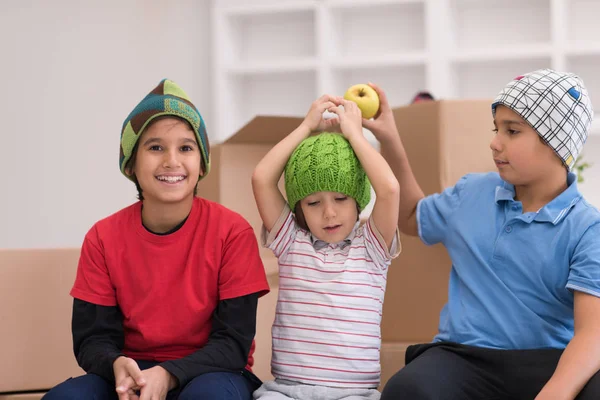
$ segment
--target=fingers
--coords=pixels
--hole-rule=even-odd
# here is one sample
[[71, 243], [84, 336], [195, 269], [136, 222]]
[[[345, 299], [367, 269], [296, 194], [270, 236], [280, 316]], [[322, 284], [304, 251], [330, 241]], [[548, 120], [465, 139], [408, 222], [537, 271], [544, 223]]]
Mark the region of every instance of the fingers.
[[368, 85], [374, 89], [377, 93], [379, 97], [380, 103], [382, 105], [388, 105], [388, 101], [387, 96], [383, 90], [382, 88], [381, 88], [377, 85], [371, 82], [369, 82]]
[[117, 393], [118, 397], [119, 400], [132, 400], [137, 399], [137, 396], [134, 390], [132, 389], [125, 390], [121, 390], [117, 389]]
[[377, 115], [375, 118], [376, 119], [370, 119], [368, 120], [364, 118], [362, 118], [362, 126], [367, 129], [370, 130], [372, 130], [373, 126], [377, 123], [376, 120]]
[[118, 396], [119, 400], [132, 400], [137, 399], [137, 395], [136, 395], [135, 391], [141, 389], [135, 382], [132, 377], [126, 377], [123, 381], [119, 383], [116, 389]]
[[343, 114], [352, 114], [361, 113], [361, 112], [356, 103], [352, 101], [341, 99], [341, 104], [338, 106], [334, 106], [328, 109], [328, 111], [332, 112], [338, 115], [339, 116]]
[[331, 107], [335, 107], [336, 106], [333, 102], [329, 101], [323, 103], [318, 106], [318, 110], [322, 113], [329, 110]]
[[132, 363], [127, 364], [126, 366], [126, 370], [129, 376], [129, 377], [134, 378], [133, 379], [137, 385], [137, 386], [142, 387], [146, 384], [146, 381], [142, 372], [136, 362], [132, 360]]

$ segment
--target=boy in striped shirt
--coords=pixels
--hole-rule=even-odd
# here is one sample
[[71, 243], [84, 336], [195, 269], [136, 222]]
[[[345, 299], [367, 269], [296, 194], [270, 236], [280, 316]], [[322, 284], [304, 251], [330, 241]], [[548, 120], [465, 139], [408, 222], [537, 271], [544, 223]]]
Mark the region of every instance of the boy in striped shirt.
[[[255, 199], [263, 222], [263, 244], [271, 249], [278, 258], [280, 286], [276, 315], [272, 330], [273, 341], [272, 372], [276, 379], [266, 383], [254, 393], [254, 399], [379, 399], [380, 363], [380, 326], [387, 271], [392, 259], [398, 255], [401, 249], [397, 226], [399, 206], [399, 184], [387, 163], [362, 135], [362, 115], [356, 104], [338, 97], [325, 95], [315, 101], [300, 126], [272, 148], [255, 169], [252, 181]], [[369, 202], [371, 183], [377, 197], [371, 215], [364, 225], [359, 223], [359, 214]], [[278, 182], [285, 168], [286, 202], [278, 187]], [[340, 127], [342, 134], [332, 133], [310, 134]], [[336, 114], [336, 118], [325, 120], [322, 115], [326, 110]]]

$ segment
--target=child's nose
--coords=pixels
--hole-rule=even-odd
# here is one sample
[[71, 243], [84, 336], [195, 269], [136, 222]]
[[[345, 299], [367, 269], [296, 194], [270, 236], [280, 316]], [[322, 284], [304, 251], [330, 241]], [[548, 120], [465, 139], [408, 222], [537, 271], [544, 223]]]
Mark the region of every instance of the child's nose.
[[164, 162], [164, 166], [167, 167], [171, 168], [179, 166], [179, 162], [178, 153], [175, 151], [169, 151], [165, 152]]
[[334, 208], [333, 204], [328, 204], [325, 206], [324, 213], [326, 218], [331, 218], [335, 216], [336, 215], [335, 206]]
[[490, 143], [490, 149], [494, 152], [500, 152], [502, 148], [502, 145], [501, 140], [498, 134], [495, 134]]

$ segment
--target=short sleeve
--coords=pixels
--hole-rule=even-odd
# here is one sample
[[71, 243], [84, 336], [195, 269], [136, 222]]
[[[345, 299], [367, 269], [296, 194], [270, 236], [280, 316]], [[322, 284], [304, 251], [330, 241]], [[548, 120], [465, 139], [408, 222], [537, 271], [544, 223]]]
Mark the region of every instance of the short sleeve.
[[459, 206], [461, 199], [461, 194], [467, 182], [469, 175], [465, 175], [455, 185], [446, 189], [441, 193], [428, 196], [420, 200], [417, 206], [417, 218], [418, 232], [419, 236], [424, 243], [428, 245], [432, 245], [440, 242], [444, 242], [450, 217]]
[[399, 234], [399, 230], [397, 228], [390, 249], [388, 249], [384, 239], [380, 232], [378, 230], [371, 216], [363, 226], [363, 230], [366, 250], [368, 255], [369, 255], [378, 268], [384, 270], [388, 268], [392, 260], [398, 256], [401, 252], [401, 246]]
[[103, 248], [99, 239], [97, 228], [95, 225], [86, 235], [82, 247], [74, 285], [70, 293], [75, 298], [98, 305], [105, 306], [117, 306], [116, 291], [111, 281], [106, 262]]
[[272, 250], [275, 256], [279, 258], [288, 251], [296, 237], [297, 233], [300, 228], [297, 226], [295, 218], [288, 205], [286, 204], [280, 216], [269, 233], [263, 225], [261, 237], [262, 245]]
[[259, 254], [258, 244], [253, 230], [247, 222], [241, 229], [233, 230], [228, 236], [223, 248], [223, 252], [219, 274], [219, 299], [224, 300], [243, 296], [257, 292], [261, 296], [269, 292], [269, 288], [263, 264]]
[[566, 287], [570, 289], [586, 293], [600, 298], [600, 223], [596, 223], [587, 229], [580, 239], [578, 244], [571, 259], [570, 270]]

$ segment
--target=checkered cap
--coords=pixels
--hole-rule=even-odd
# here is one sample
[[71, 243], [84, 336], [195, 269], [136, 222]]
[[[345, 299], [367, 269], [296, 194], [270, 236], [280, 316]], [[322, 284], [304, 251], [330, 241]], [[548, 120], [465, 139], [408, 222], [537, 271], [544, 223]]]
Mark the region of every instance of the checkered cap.
[[512, 81], [501, 91], [492, 104], [492, 112], [494, 116], [497, 105], [504, 105], [517, 113], [534, 128], [549, 146], [553, 149], [570, 171], [571, 170], [587, 138], [594, 114], [592, 105], [587, 91], [581, 78], [574, 74], [559, 72], [549, 69], [542, 69], [517, 77]]

